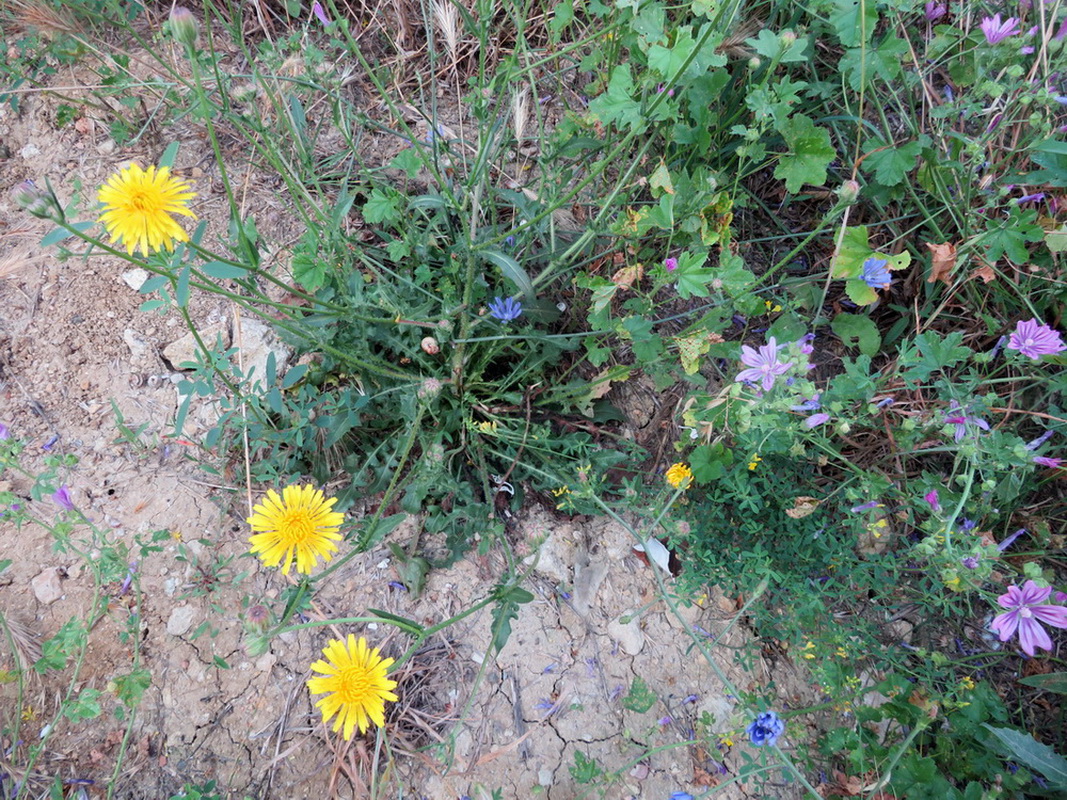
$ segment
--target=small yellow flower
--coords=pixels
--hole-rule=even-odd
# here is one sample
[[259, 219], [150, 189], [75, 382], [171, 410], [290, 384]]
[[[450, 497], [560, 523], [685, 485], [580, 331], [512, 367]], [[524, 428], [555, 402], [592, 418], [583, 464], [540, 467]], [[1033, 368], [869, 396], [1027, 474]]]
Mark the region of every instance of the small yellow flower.
[[36, 709], [31, 705], [25, 705], [20, 714], [21, 721], [29, 722], [36, 719], [38, 715]]
[[804, 659], [813, 660], [816, 656], [814, 651], [816, 646], [813, 641], [808, 641], [801, 650]]
[[693, 473], [688, 465], [679, 462], [674, 464], [666, 471], [665, 478], [668, 484], [675, 489], [687, 489], [692, 485], [693, 477]]
[[748, 467], [749, 471], [754, 471], [762, 460], [762, 459], [758, 454], [753, 456], [751, 461], [749, 462]]
[[169, 534], [171, 538], [178, 542], [183, 542], [183, 535], [180, 529], [173, 529]]
[[772, 313], [776, 313], [782, 311], [782, 306], [773, 302], [768, 300], [769, 301], [765, 301], [765, 306], [767, 310]]
[[842, 647], [839, 646], [835, 651], [835, 655], [840, 658], [846, 658], [848, 655], [847, 651]]
[[366, 639], [349, 634], [346, 642], [331, 639], [322, 652], [325, 659], [314, 662], [310, 669], [323, 674], [309, 679], [307, 684], [311, 694], [328, 694], [314, 704], [321, 710], [325, 724], [338, 715], [331, 729], [335, 732], [343, 728], [342, 736], [347, 740], [351, 739], [354, 729], [358, 725], [360, 733], [365, 733], [371, 723], [379, 727], [385, 724], [384, 713], [385, 701], [398, 701], [397, 695], [391, 691], [398, 684], [387, 677], [388, 668], [395, 660], [391, 658], [381, 658], [379, 648], [368, 648]]
[[484, 434], [496, 434], [498, 427], [498, 423], [495, 421], [483, 421], [476, 424], [478, 431]]
[[732, 747], [734, 744], [733, 740], [727, 735], [721, 735], [719, 740], [721, 745], [725, 747]]
[[284, 487], [281, 498], [274, 490], [268, 490], [266, 500], [254, 507], [252, 516], [247, 520], [255, 533], [250, 538], [251, 552], [256, 555], [270, 568], [281, 564], [283, 574], [288, 574], [295, 554], [298, 573], [309, 574], [319, 558], [329, 562], [338, 548], [336, 542], [343, 538], [336, 530], [343, 523], [344, 515], [330, 510], [337, 498], [325, 498], [320, 490], [309, 485]]
[[100, 219], [114, 242], [124, 244], [130, 255], [138, 248], [144, 256], [162, 250], [171, 250], [175, 241], [188, 241], [188, 236], [172, 215], [177, 214], [195, 218], [188, 206], [188, 201], [196, 196], [188, 183], [172, 176], [169, 167], [150, 166], [146, 172], [138, 164], [133, 164], [111, 177], [98, 193], [99, 202], [105, 206]]
[[972, 690], [976, 687], [976, 683], [971, 677], [967, 676], [961, 679], [960, 684], [961, 688], [968, 690]]

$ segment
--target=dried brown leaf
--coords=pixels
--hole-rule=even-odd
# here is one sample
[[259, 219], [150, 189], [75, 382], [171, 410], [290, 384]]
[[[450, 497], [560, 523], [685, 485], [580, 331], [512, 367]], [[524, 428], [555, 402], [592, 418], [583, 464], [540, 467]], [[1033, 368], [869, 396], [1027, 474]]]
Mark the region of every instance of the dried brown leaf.
[[613, 274], [611, 280], [620, 289], [630, 289], [636, 283], [642, 279], [644, 268], [642, 264], [635, 264], [618, 270]]
[[813, 497], [803, 496], [799, 496], [794, 499], [794, 508], [785, 510], [786, 515], [794, 519], [801, 519], [806, 517], [813, 513], [817, 508], [821, 501]]
[[939, 280], [947, 285], [951, 285], [951, 277], [956, 265], [956, 256], [957, 250], [956, 245], [949, 243], [936, 244], [926, 243], [932, 254], [932, 269], [927, 281], [932, 283]]
[[995, 280], [997, 276], [993, 269], [988, 265], [984, 265], [972, 272], [971, 277], [972, 279], [981, 278], [984, 283], [987, 284]]

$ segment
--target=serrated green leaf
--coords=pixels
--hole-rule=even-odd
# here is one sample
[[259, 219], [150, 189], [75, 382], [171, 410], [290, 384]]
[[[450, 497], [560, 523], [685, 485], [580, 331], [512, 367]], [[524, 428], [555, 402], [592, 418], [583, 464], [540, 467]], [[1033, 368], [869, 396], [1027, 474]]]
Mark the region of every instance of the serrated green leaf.
[[408, 147], [401, 150], [391, 161], [389, 165], [391, 168], [400, 169], [410, 178], [415, 178], [424, 165], [423, 160], [414, 147]]
[[589, 111], [605, 124], [614, 124], [618, 129], [628, 128], [632, 131], [638, 132], [646, 127], [639, 102], [634, 99], [634, 84], [628, 64], [620, 64], [613, 69], [609, 82], [607, 91], [589, 103]]
[[691, 454], [689, 459], [694, 478], [697, 483], [703, 485], [719, 479], [725, 474], [726, 470], [734, 461], [734, 453], [719, 441], [709, 445], [703, 445], [694, 449]]
[[639, 713], [644, 713], [651, 709], [657, 699], [655, 693], [650, 690], [647, 683], [639, 674], [634, 680], [627, 695], [622, 700], [622, 705], [627, 709]]
[[707, 285], [712, 280], [712, 272], [704, 267], [708, 256], [707, 252], [695, 254], [684, 251], [678, 258], [678, 266], [670, 275], [676, 282], [676, 287], [679, 295], [683, 300], [694, 296], [701, 297], [707, 297], [709, 293]]
[[372, 224], [379, 224], [385, 222], [390, 222], [398, 220], [400, 215], [400, 204], [403, 196], [394, 190], [390, 189], [386, 192], [378, 188], [374, 188], [362, 210], [363, 219]]
[[696, 45], [689, 28], [683, 27], [677, 30], [672, 44], [668, 48], [661, 45], [653, 45], [648, 52], [648, 63], [650, 68], [656, 70], [663, 79], [675, 80], [679, 78], [682, 67], [693, 53]]
[[835, 9], [829, 16], [830, 23], [836, 31], [841, 44], [849, 48], [856, 47], [869, 40], [878, 22], [878, 15], [874, 0], [835, 0]]
[[781, 156], [774, 173], [775, 178], [785, 180], [786, 188], [790, 193], [797, 193], [805, 184], [820, 186], [826, 182], [828, 165], [836, 156], [828, 131], [815, 125], [810, 118], [798, 114], [788, 119], [779, 129], [784, 139], [789, 151]]
[[884, 186], [893, 186], [899, 184], [916, 166], [915, 158], [921, 153], [922, 145], [917, 140], [898, 146], [892, 143], [887, 144], [878, 139], [871, 139], [863, 149], [869, 154], [863, 159], [861, 166], [864, 172], [873, 173], [876, 180]]
[[661, 159], [661, 162], [649, 177], [649, 186], [654, 197], [658, 197], [663, 192], [673, 195], [675, 192], [670, 174], [664, 162]]
[[679, 356], [684, 372], [689, 375], [695, 374], [699, 369], [701, 357], [708, 352], [710, 344], [706, 333], [698, 333], [687, 337], [681, 337], [675, 340], [678, 348]]
[[878, 351], [881, 344], [881, 336], [874, 322], [868, 316], [846, 313], [841, 313], [836, 316], [831, 324], [832, 331], [848, 346], [857, 346], [862, 354], [873, 357]]
[[858, 91], [871, 84], [874, 78], [880, 78], [888, 84], [900, 76], [904, 57], [910, 52], [907, 42], [890, 33], [877, 47], [857, 47], [846, 51], [839, 63], [838, 67], [852, 89]]

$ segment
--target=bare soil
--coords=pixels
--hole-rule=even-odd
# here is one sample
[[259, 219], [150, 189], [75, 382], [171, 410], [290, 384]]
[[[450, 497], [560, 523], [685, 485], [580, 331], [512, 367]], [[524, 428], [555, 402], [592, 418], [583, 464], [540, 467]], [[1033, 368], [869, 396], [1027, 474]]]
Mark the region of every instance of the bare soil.
[[[696, 792], [736, 774], [742, 719], [735, 704], [657, 596], [651, 570], [633, 555], [628, 532], [604, 519], [566, 519], [532, 505], [518, 522], [515, 536], [530, 543], [545, 537], [530, 586], [537, 599], [522, 608], [504, 652], [489, 657], [489, 611], [453, 627], [416, 659], [380, 740], [370, 737], [345, 743], [324, 728], [305, 687], [310, 665], [333, 630], [318, 627], [280, 636], [256, 658], [246, 654], [246, 608], [258, 602], [277, 610], [288, 582], [247, 555], [247, 507], [264, 489], [247, 496], [240, 475], [212, 476], [198, 467], [197, 435], [212, 423], [212, 404], [201, 402], [180, 439], [170, 434], [178, 399], [162, 350], [187, 332], [177, 315], [139, 312], [142, 298], [123, 277], [129, 266], [106, 256], [60, 260], [58, 250], [38, 245], [50, 225], [23, 214], [6, 196], [0, 200], [0, 420], [27, 444], [25, 467], [38, 469], [46, 452], [71, 454], [79, 460], [66, 478], [77, 509], [130, 546], [163, 530], [162, 550], [138, 561], [139, 601], [111, 584], [107, 611], [94, 626], [75, 688], [101, 690], [102, 714], [93, 720], [59, 722], [35, 771], [39, 779], [92, 780], [91, 796], [100, 796], [118, 765], [116, 798], [169, 798], [187, 784], [217, 779], [222, 797], [291, 798], [365, 797], [375, 773], [380, 797], [460, 798], [499, 788], [504, 798], [665, 798], [679, 789]], [[120, 149], [93, 123], [55, 128], [54, 100], [28, 94], [19, 113], [0, 106], [0, 186], [48, 179], [66, 203], [79, 185], [91, 207], [97, 185], [129, 160], [152, 163], [162, 149], [150, 144]], [[504, 562], [496, 551], [432, 573], [419, 599], [396, 587], [395, 561], [384, 546], [356, 557], [316, 590], [315, 608], [328, 619], [354, 616], [374, 607], [430, 624], [459, 612], [491, 590]], [[0, 577], [0, 609], [46, 640], [70, 618], [86, 616], [94, 595], [91, 575], [77, 557], [57, 553], [49, 532], [0, 521], [0, 558], [15, 562]], [[711, 589], [683, 612], [713, 638], [720, 668], [743, 690], [766, 684], [773, 675], [751, 652], [743, 670], [735, 661], [746, 643], [734, 602]], [[54, 715], [74, 673], [71, 668], [32, 678], [20, 707], [14, 684], [0, 685], [0, 724], [8, 731], [15, 714], [25, 719], [9, 772]], [[227, 215], [209, 169], [209, 149], [194, 129], [167, 133], [183, 141], [177, 169], [200, 193], [195, 212], [218, 228]], [[247, 173], [240, 194], [278, 263], [295, 234], [267, 179]], [[136, 649], [152, 680], [127, 743], [124, 723], [115, 718], [114, 679], [130, 672]], [[218, 298], [197, 297], [191, 307], [197, 325], [225, 327], [239, 341], [240, 318]], [[623, 778], [599, 790], [580, 785], [572, 771], [577, 752]], [[706, 711], [713, 731], [735, 742], [704, 750], [682, 745]], [[407, 645], [395, 631], [341, 625], [337, 631], [361, 633], [395, 656]], [[50, 603], [39, 602], [30, 582], [50, 568], [60, 570], [62, 596]], [[639, 675], [659, 697], [646, 713], [628, 710], [622, 702]], [[774, 676], [781, 693], [802, 699], [805, 683], [786, 666]], [[144, 425], [137, 444], [119, 438], [112, 402], [132, 430]], [[4, 474], [13, 491], [28, 491], [26, 481]], [[13, 667], [12, 654], [0, 646], [0, 670]], [[393, 535], [402, 542], [416, 529], [414, 520]], [[33, 508], [48, 519], [57, 511], [42, 501]], [[716, 796], [750, 796], [735, 784]], [[793, 796], [784, 786], [761, 796]], [[627, 628], [619, 619], [633, 612], [636, 621]]]

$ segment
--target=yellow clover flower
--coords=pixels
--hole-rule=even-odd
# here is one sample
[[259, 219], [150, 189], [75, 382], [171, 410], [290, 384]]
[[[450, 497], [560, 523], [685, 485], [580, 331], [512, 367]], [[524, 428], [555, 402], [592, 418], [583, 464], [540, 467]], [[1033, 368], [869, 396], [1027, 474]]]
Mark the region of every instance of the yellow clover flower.
[[665, 478], [668, 484], [675, 489], [688, 489], [692, 483], [693, 473], [688, 465], [679, 462], [674, 464], [666, 471]]
[[249, 539], [252, 554], [258, 556], [268, 568], [281, 564], [283, 574], [288, 574], [295, 556], [298, 573], [310, 574], [320, 557], [328, 562], [338, 550], [337, 542], [343, 538], [337, 529], [344, 521], [344, 514], [330, 511], [337, 498], [325, 498], [321, 491], [309, 485], [284, 487], [281, 497], [273, 490], [268, 490], [266, 500], [253, 508], [253, 515], [247, 519], [254, 533]]
[[146, 172], [137, 163], [112, 176], [98, 192], [98, 199], [105, 208], [100, 220], [115, 243], [123, 243], [130, 255], [138, 248], [145, 257], [160, 250], [171, 250], [175, 241], [188, 241], [188, 235], [171, 214], [179, 214], [195, 218], [188, 206], [188, 201], [196, 196], [188, 183], [171, 175], [170, 168], [150, 166]]
[[384, 713], [385, 701], [398, 701], [397, 695], [391, 691], [397, 686], [397, 682], [387, 678], [387, 670], [395, 660], [391, 658], [382, 659], [378, 648], [368, 648], [366, 639], [349, 634], [346, 642], [331, 639], [322, 651], [325, 659], [314, 662], [310, 669], [323, 674], [309, 679], [307, 684], [311, 694], [328, 694], [314, 704], [322, 711], [324, 724], [336, 715], [332, 729], [335, 733], [343, 727], [342, 735], [346, 740], [350, 739], [357, 724], [361, 733], [365, 733], [371, 723], [379, 727], [385, 724]]

